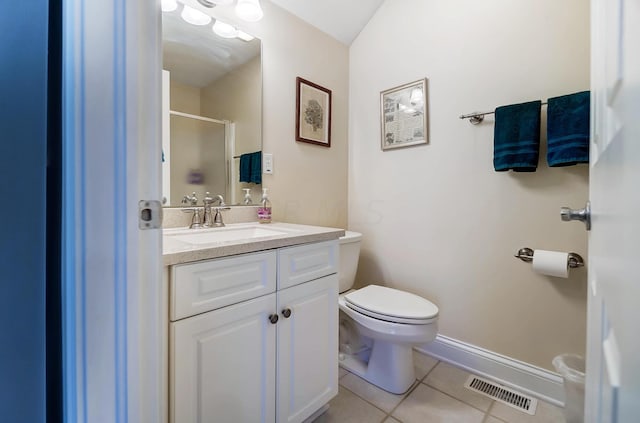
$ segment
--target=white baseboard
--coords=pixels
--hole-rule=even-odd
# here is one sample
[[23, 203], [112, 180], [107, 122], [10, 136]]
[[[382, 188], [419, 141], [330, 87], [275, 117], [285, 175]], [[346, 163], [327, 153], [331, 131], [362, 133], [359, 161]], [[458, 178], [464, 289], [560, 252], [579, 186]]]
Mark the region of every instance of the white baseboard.
[[418, 351], [471, 372], [538, 398], [545, 401], [558, 406], [564, 406], [564, 392], [561, 375], [521, 361], [501, 355], [491, 351], [444, 336], [438, 335], [435, 341], [415, 348]]

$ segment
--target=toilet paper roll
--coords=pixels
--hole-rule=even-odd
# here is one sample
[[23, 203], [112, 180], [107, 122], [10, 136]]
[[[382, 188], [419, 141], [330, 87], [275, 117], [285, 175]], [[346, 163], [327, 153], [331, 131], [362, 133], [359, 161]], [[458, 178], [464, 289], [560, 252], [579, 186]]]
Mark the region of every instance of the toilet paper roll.
[[562, 252], [543, 250], [534, 250], [533, 260], [532, 265], [535, 272], [542, 274], [556, 277], [567, 278], [569, 273], [568, 260], [568, 252]]

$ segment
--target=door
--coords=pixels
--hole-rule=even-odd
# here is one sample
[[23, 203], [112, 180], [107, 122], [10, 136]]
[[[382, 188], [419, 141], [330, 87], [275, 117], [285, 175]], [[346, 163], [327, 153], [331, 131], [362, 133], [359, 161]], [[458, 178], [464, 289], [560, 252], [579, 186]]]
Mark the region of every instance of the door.
[[[161, 230], [150, 222], [146, 230], [139, 229], [139, 201], [150, 205], [160, 201], [161, 136], [161, 91], [160, 6], [158, 1], [92, 0], [65, 0], [61, 2], [62, 14], [62, 197], [62, 327], [64, 414], [65, 421], [160, 422], [166, 400], [161, 397], [161, 277]], [[156, 219], [158, 213], [144, 214]]]
[[640, 254], [640, 118], [640, 56], [638, 48], [640, 44], [640, 3], [632, 0], [593, 0], [592, 5], [592, 116], [590, 182], [590, 197], [592, 208], [592, 228], [589, 238], [589, 267], [586, 406], [585, 422], [636, 422], [640, 413], [640, 341], [638, 323], [640, 319], [640, 285], [638, 265]]
[[266, 422], [271, 423], [275, 421], [275, 372], [276, 324], [268, 320], [276, 305], [276, 293], [268, 295], [174, 322], [170, 324], [170, 423], [196, 422], [200, 423], [217, 422]]
[[334, 274], [319, 279], [282, 290], [278, 292], [278, 310], [280, 314], [278, 329], [277, 422], [284, 423], [301, 422], [323, 406], [338, 393], [338, 322], [338, 276]]

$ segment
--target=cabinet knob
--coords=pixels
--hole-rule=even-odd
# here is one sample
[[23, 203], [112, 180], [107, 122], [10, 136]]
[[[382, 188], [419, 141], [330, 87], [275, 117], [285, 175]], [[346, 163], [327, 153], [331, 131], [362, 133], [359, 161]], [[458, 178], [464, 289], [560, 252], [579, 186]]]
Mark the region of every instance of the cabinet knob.
[[279, 318], [277, 314], [273, 314], [269, 315], [269, 320], [272, 324], [276, 324], [277, 323]]
[[289, 318], [290, 317], [292, 312], [290, 308], [286, 308], [282, 310], [282, 314], [285, 318]]

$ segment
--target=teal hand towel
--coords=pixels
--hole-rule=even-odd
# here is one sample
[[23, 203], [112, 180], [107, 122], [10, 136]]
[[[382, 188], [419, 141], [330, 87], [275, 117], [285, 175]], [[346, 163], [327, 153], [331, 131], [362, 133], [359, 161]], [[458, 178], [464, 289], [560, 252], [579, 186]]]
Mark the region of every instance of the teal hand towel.
[[252, 153], [242, 154], [240, 157], [239, 171], [240, 175], [239, 180], [241, 182], [251, 182], [251, 165]]
[[262, 166], [262, 154], [260, 150], [258, 152], [242, 154], [240, 157], [240, 176], [239, 181], [243, 182], [261, 184]]
[[550, 167], [560, 167], [589, 162], [590, 112], [590, 91], [585, 91], [548, 99], [547, 116], [547, 161]]
[[513, 170], [517, 172], [532, 172], [536, 170], [539, 156], [540, 116], [541, 100], [499, 107], [495, 109], [494, 146], [494, 171], [502, 171]]
[[257, 152], [251, 153], [250, 176], [250, 181], [257, 184], [261, 184], [262, 166], [262, 155], [261, 150]]

